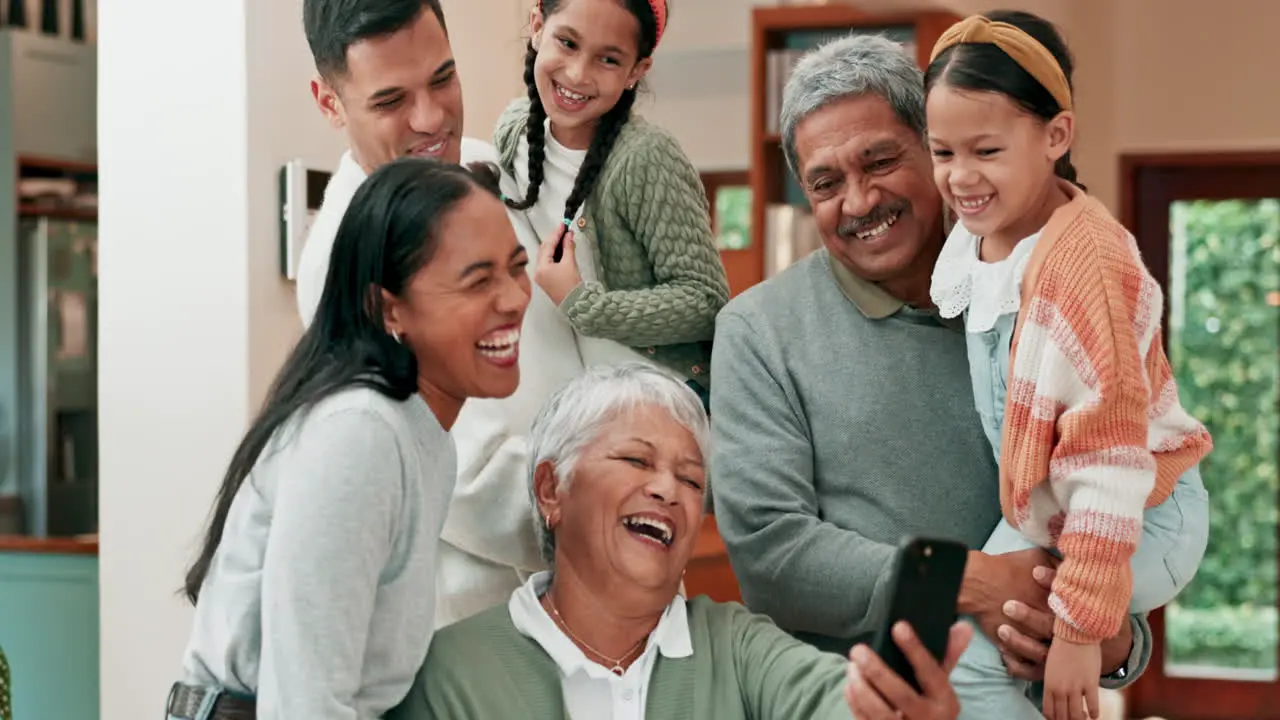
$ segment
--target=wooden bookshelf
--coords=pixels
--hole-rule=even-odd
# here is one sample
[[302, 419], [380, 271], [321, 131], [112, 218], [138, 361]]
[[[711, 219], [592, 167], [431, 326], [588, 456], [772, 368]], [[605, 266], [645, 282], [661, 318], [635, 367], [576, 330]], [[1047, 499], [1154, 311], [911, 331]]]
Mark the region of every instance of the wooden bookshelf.
[[753, 276], [742, 280], [754, 284], [766, 278], [766, 263], [768, 207], [775, 204], [808, 207], [786, 164], [777, 122], [782, 86], [796, 55], [826, 40], [854, 32], [884, 34], [904, 44], [904, 51], [912, 53], [922, 69], [927, 65], [930, 52], [938, 37], [960, 18], [949, 13], [934, 11], [907, 13], [870, 13], [849, 5], [760, 7], [753, 10], [750, 58], [751, 113], [749, 182], [752, 194], [751, 241], [747, 249], [738, 252], [749, 253]]

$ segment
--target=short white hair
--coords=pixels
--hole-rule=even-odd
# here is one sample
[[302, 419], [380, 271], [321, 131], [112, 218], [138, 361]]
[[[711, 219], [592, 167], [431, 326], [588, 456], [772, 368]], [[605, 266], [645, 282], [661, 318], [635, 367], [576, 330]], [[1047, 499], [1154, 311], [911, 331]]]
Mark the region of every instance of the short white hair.
[[532, 426], [528, 440], [528, 483], [535, 529], [542, 557], [549, 565], [554, 562], [555, 540], [539, 511], [534, 483], [537, 467], [550, 461], [555, 467], [559, 489], [567, 488], [572, 481], [576, 465], [584, 449], [597, 440], [603, 427], [620, 414], [647, 407], [661, 409], [692, 434], [705, 462], [709, 459], [709, 421], [698, 394], [670, 373], [642, 362], [631, 362], [618, 365], [593, 367], [557, 391], [541, 409]]

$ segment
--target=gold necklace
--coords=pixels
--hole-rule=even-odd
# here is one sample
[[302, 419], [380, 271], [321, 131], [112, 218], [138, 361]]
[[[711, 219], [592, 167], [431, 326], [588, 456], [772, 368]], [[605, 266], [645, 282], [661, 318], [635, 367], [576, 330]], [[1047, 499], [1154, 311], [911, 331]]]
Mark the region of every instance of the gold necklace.
[[576, 643], [611, 665], [610, 672], [620, 677], [625, 674], [625, 669], [621, 663], [638, 650], [649, 638], [649, 634], [643, 637], [623, 655], [616, 660], [602, 653], [591, 646], [574, 634], [556, 608], [553, 600], [548, 592], [545, 596], [549, 608], [558, 626], [566, 632]]

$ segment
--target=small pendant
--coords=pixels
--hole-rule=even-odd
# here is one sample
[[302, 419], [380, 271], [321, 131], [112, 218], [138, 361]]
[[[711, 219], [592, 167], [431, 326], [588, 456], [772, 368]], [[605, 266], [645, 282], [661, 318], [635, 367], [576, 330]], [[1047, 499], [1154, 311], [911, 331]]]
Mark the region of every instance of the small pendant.
[[615, 664], [610, 670], [614, 675], [621, 677], [625, 674], [625, 669], [619, 664]]

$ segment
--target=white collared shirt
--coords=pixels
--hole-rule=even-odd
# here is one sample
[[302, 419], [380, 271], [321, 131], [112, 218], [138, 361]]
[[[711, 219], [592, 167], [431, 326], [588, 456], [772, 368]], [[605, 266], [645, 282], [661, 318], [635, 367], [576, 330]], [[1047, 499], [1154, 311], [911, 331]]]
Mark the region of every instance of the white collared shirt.
[[643, 720], [651, 675], [658, 653], [671, 659], [691, 656], [693, 652], [684, 597], [677, 595], [667, 609], [650, 637], [643, 653], [619, 678], [607, 668], [589, 659], [561, 629], [541, 605], [539, 598], [546, 589], [551, 577], [550, 572], [538, 572], [512, 595], [508, 605], [513, 624], [519, 632], [537, 642], [560, 669], [565, 708], [571, 720]]
[[1021, 283], [1040, 232], [1035, 233], [1019, 241], [1007, 258], [990, 263], [981, 259], [980, 250], [982, 239], [969, 232], [961, 223], [957, 223], [947, 237], [931, 277], [931, 297], [943, 318], [953, 318], [963, 314], [966, 330], [971, 333], [984, 333], [994, 328], [999, 317], [1019, 311], [1021, 304]]

